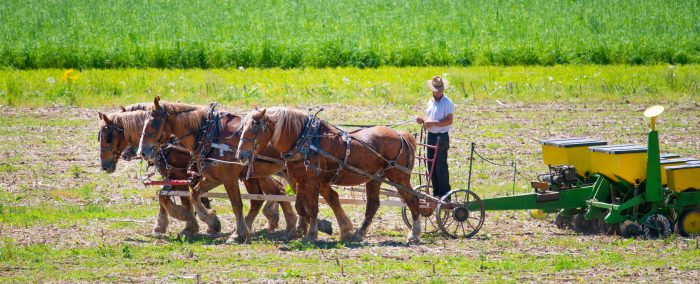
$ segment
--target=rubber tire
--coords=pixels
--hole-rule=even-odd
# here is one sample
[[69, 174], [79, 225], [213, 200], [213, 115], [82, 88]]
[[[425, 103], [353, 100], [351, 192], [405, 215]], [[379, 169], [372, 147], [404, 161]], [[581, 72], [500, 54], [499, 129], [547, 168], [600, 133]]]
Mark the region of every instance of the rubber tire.
[[[682, 224], [683, 224], [686, 218], [687, 218], [693, 214], [700, 214], [700, 209], [688, 209], [690, 210], [685, 210], [678, 219], [675, 226], [676, 228], [676, 232], [680, 235], [684, 237], [690, 237], [692, 235], [691, 234], [686, 231], [686, 227], [685, 229]], [[695, 232], [692, 236], [700, 235], [700, 234], [696, 233]]]
[[618, 228], [620, 227], [616, 225], [618, 224], [611, 224], [605, 223], [604, 218], [601, 218], [596, 221], [597, 225], [597, 230], [600, 234], [605, 235], [614, 235], [616, 234], [618, 230], [617, 231], [616, 227]]
[[584, 233], [589, 233], [592, 229], [593, 225], [591, 221], [585, 220], [584, 213], [577, 213], [579, 214], [575, 214], [571, 222], [571, 226], [575, 232]]
[[620, 224], [620, 235], [625, 238], [631, 238], [636, 237], [642, 234], [643, 233], [642, 226], [640, 225], [636, 222], [630, 220], [626, 220], [621, 223]]
[[558, 228], [563, 230], [568, 228], [571, 222], [571, 217], [569, 216], [564, 216], [562, 212], [560, 212], [562, 211], [558, 212], [555, 218], [555, 224], [557, 227]]
[[671, 227], [671, 223], [667, 217], [663, 215], [659, 214], [655, 214], [648, 217], [647, 218], [643, 227], [644, 237], [647, 239], [664, 239], [669, 237], [672, 232]]

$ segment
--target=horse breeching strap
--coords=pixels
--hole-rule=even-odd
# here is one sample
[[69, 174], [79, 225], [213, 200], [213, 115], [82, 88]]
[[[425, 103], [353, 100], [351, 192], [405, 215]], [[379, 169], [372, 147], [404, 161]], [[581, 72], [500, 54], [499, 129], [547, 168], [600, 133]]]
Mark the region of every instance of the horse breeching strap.
[[[426, 199], [437, 204], [441, 202], [439, 199], [424, 193], [408, 188], [384, 178], [383, 173], [387, 170], [394, 168], [410, 175], [412, 174], [411, 170], [407, 167], [397, 164], [395, 160], [389, 160], [376, 151], [375, 149], [363, 141], [354, 138], [345, 131], [335, 126], [332, 126], [339, 130], [346, 148], [343, 160], [337, 158], [328, 152], [320, 148], [318, 139], [323, 135], [319, 135], [320, 129], [323, 123], [315, 114], [309, 114], [305, 121], [304, 128], [301, 133], [295, 144], [290, 151], [280, 154], [285, 161], [295, 161], [304, 160], [307, 167], [312, 163], [308, 160], [316, 153], [338, 164], [338, 170], [337, 168], [332, 179], [335, 181], [342, 170], [348, 169], [358, 174], [394, 187], [401, 191], [408, 192], [420, 198]], [[378, 173], [373, 174], [352, 165], [348, 163], [348, 158], [350, 154], [350, 145], [353, 140], [358, 142], [377, 156], [386, 162], [387, 166]], [[398, 153], [396, 159], [402, 154], [404, 145], [407, 143], [401, 135], [401, 148]], [[317, 175], [321, 170], [317, 169]]]
[[[441, 200], [429, 195], [422, 192], [416, 191], [412, 189], [393, 182], [384, 178], [382, 174], [372, 174], [359, 168], [347, 163], [345, 163], [343, 167], [353, 171], [358, 174], [365, 176], [373, 180], [385, 183], [398, 189], [399, 190], [413, 194], [420, 198], [424, 198], [429, 200], [435, 203], [441, 203]], [[324, 150], [313, 145], [309, 148], [315, 152], [322, 156], [331, 160], [339, 164], [343, 164], [343, 161], [335, 157], [329, 153]]]

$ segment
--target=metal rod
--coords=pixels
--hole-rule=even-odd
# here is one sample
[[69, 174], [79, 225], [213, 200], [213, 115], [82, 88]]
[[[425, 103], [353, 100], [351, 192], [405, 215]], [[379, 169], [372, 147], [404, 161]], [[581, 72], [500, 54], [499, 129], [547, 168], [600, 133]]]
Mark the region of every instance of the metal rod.
[[[241, 194], [242, 199], [267, 201], [288, 202], [296, 202], [296, 196], [278, 195], [251, 194]], [[189, 197], [191, 192], [185, 191], [173, 191], [159, 190], [156, 194], [163, 196], [174, 196]], [[381, 206], [398, 207], [406, 207], [406, 204], [402, 201], [389, 199], [387, 200], [380, 200]], [[362, 199], [343, 198], [339, 198], [340, 204], [359, 205], [365, 205], [367, 201]], [[228, 199], [227, 193], [215, 192], [210, 192], [200, 195], [203, 197]], [[425, 202], [420, 204], [420, 208], [435, 208], [429, 203]], [[321, 197], [319, 197], [319, 202], [326, 204], [328, 203]]]
[[514, 170], [513, 175], [512, 192], [513, 195], [515, 195], [515, 185], [516, 181], [517, 167], [514, 159], [512, 162], [512, 166]]
[[467, 190], [471, 190], [471, 185], [472, 169], [472, 165], [474, 157], [474, 149], [475, 145], [474, 142], [471, 142], [470, 145], [470, 156], [469, 160], [470, 160], [469, 166], [468, 183]]

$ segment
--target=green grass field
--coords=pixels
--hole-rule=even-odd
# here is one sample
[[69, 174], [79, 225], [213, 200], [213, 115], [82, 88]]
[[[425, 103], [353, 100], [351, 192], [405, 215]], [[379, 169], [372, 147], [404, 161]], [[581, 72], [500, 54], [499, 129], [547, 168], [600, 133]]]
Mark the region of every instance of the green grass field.
[[73, 105], [90, 107], [129, 104], [142, 101], [151, 101], [156, 94], [167, 100], [204, 104], [213, 101], [237, 106], [302, 105], [317, 105], [327, 103], [340, 103], [356, 105], [386, 104], [405, 107], [424, 101], [429, 92], [424, 83], [435, 74], [444, 75], [451, 83], [446, 93], [454, 99], [466, 102], [498, 100], [504, 102], [649, 102], [653, 101], [672, 102], [697, 102], [700, 95], [700, 65], [608, 66], [591, 65], [587, 66], [565, 65], [561, 66], [497, 67], [385, 67], [373, 69], [343, 68], [311, 69], [247, 69], [243, 70], [209, 69], [122, 69], [73, 71], [69, 76], [78, 76], [75, 80], [64, 78], [65, 70], [57, 69], [25, 70], [0, 70], [0, 104], [15, 106]]
[[364, 1], [193, 1], [23, 1], [12, 0], [0, 2], [0, 43], [0, 66], [24, 69], [47, 68], [113, 68], [136, 67], [174, 68], [279, 67], [361, 67], [394, 66], [608, 64], [700, 63], [700, 25], [697, 19], [700, 9], [698, 1], [553, 1], [539, 0], [517, 1], [417, 1], [410, 2]]

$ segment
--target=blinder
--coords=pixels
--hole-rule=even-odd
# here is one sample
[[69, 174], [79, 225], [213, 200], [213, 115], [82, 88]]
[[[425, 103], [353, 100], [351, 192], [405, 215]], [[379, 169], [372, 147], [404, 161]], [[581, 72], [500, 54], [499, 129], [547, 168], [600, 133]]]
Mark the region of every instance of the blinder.
[[[123, 128], [118, 127], [115, 125], [108, 125], [104, 127], [104, 130], [106, 130], [106, 135], [105, 133], [104, 141], [107, 145], [107, 147], [102, 147], [102, 145], [100, 145], [100, 152], [114, 152], [114, 147], [113, 143], [115, 132], [118, 132], [123, 135]], [[102, 138], [102, 134], [102, 130], [98, 132], [98, 142], [101, 142], [103, 137]]]

